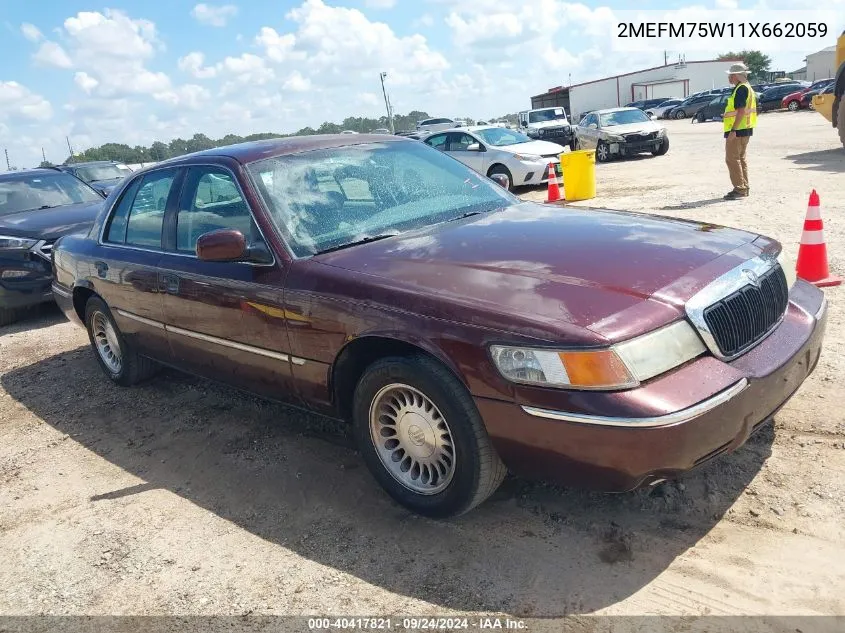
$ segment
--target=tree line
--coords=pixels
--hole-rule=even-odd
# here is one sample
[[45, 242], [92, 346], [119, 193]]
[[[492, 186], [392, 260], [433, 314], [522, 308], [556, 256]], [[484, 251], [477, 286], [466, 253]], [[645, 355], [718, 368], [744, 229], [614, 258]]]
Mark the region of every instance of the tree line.
[[[259, 133], [243, 136], [228, 134], [218, 139], [213, 139], [202, 133], [194, 134], [190, 139], [176, 138], [167, 143], [155, 141], [148, 147], [137, 145], [133, 147], [118, 143], [108, 143], [76, 153], [65, 160], [64, 164], [79, 162], [106, 160], [130, 164], [157, 162], [186, 154], [237, 143], [291, 136], [302, 136], [320, 134], [335, 134], [347, 130], [362, 133], [367, 133], [380, 128], [389, 129], [389, 121], [386, 115], [378, 118], [358, 117], [348, 117], [340, 123], [324, 122], [318, 128], [305, 127], [292, 134], [283, 134], [271, 132]], [[417, 121], [433, 118], [425, 111], [412, 111], [404, 115], [394, 115], [394, 131], [414, 131]], [[516, 115], [512, 114], [495, 120], [504, 119], [516, 123]], [[476, 123], [473, 119], [464, 118], [470, 124]], [[49, 166], [50, 162], [44, 162], [41, 166]]]

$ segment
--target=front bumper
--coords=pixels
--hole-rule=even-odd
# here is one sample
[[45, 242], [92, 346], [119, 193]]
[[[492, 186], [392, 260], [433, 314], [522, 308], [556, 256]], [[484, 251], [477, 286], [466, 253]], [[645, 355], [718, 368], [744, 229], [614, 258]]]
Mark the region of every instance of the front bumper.
[[605, 491], [627, 491], [658, 480], [677, 476], [723, 453], [733, 451], [785, 404], [815, 368], [821, 352], [827, 315], [822, 293], [800, 280], [794, 287], [784, 321], [758, 346], [727, 364], [707, 355], [634, 389], [615, 393], [584, 392], [566, 395], [569, 405], [565, 411], [559, 405], [563, 394], [558, 390], [534, 388], [517, 390], [516, 403], [476, 397], [476, 403], [499, 455], [515, 474]]
[[652, 140], [630, 142], [626, 141], [609, 143], [610, 151], [612, 155], [629, 156], [646, 152], [650, 152], [657, 151], [663, 142], [665, 137], [657, 137]]
[[28, 252], [11, 253], [0, 258], [0, 308], [11, 309], [21, 309], [52, 301], [51, 284], [51, 271], [48, 263], [33, 256]]

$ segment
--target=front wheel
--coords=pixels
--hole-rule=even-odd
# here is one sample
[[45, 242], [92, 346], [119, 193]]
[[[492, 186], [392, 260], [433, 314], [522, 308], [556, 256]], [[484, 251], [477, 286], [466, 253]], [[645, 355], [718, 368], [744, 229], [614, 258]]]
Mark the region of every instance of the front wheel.
[[124, 386], [130, 386], [149, 378], [155, 373], [157, 366], [153, 361], [138, 354], [127, 343], [114, 321], [107, 305], [99, 297], [91, 297], [86, 304], [85, 315], [85, 324], [95, 356], [102, 370], [115, 383]]
[[669, 141], [668, 136], [663, 139], [660, 145], [657, 149], [652, 151], [653, 156], [660, 156], [664, 155], [668, 152], [669, 146]]
[[377, 361], [366, 370], [355, 389], [353, 409], [354, 429], [360, 450], [369, 469], [378, 482], [394, 500], [416, 513], [437, 518], [455, 516], [466, 512], [482, 502], [498, 488], [506, 473], [506, 469], [494, 449], [472, 398], [455, 376], [443, 366], [427, 357], [421, 355], [409, 357], [390, 357]]
[[513, 191], [514, 187], [514, 184], [512, 176], [509, 170], [505, 167], [501, 165], [496, 165], [488, 170], [487, 176], [490, 177], [495, 174], [500, 174], [506, 176], [508, 179], [508, 191]]
[[4, 326], [9, 325], [15, 322], [20, 318], [21, 312], [20, 310], [5, 308], [0, 308], [0, 327]]
[[795, 112], [799, 110], [800, 105], [798, 101], [796, 100], [791, 100], [787, 105], [787, 109], [792, 112]]
[[596, 158], [598, 162], [609, 162], [611, 157], [610, 149], [608, 143], [604, 141], [599, 141], [596, 148]]

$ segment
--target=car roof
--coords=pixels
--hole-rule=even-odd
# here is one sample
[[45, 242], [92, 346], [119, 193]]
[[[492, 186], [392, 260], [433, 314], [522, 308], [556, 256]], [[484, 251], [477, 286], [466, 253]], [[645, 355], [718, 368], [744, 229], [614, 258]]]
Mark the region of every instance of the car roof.
[[[28, 169], [13, 171], [0, 172], [0, 181], [5, 180], [17, 180], [24, 176], [28, 177], [33, 176], [38, 177], [36, 176], [54, 175], [57, 173], [62, 173], [55, 169], [49, 168], [36, 168], [34, 169]], [[73, 178], [72, 175], [65, 174], [65, 177]]]
[[407, 138], [381, 134], [328, 134], [322, 135], [297, 136], [248, 142], [214, 148], [176, 157], [157, 163], [156, 167], [194, 161], [203, 157], [229, 157], [241, 163], [248, 163], [263, 159], [325, 149], [332, 149], [372, 143], [399, 142], [409, 142]]
[[631, 107], [619, 107], [615, 108], [611, 108], [595, 110], [589, 113], [592, 114], [603, 114], [622, 111], [640, 111], [639, 108]]

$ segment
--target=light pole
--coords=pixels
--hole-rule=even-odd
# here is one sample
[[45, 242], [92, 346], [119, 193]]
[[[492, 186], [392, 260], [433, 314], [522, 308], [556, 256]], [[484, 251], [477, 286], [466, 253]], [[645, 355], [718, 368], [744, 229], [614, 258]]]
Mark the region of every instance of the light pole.
[[384, 81], [387, 76], [387, 72], [381, 72], [380, 75], [381, 84], [387, 113], [390, 129], [391, 134], [395, 133], [392, 111], [386, 92]]

